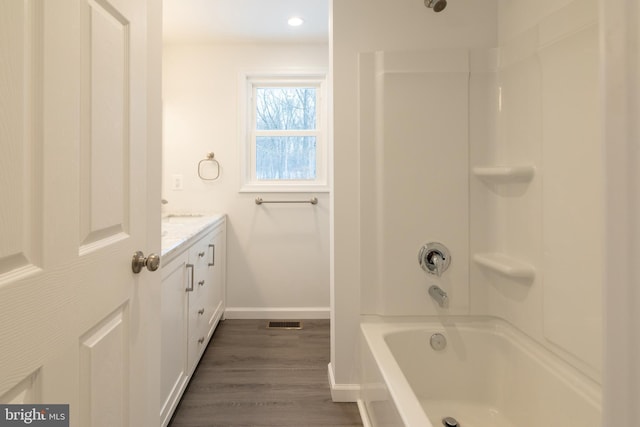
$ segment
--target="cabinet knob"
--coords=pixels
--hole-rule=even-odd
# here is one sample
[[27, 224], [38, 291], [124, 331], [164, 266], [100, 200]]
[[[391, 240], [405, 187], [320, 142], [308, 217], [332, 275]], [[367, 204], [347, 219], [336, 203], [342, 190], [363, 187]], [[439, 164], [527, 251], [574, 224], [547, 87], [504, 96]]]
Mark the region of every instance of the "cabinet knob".
[[204, 286], [205, 282], [206, 281], [202, 280], [198, 282], [199, 287], [200, 286]]
[[201, 344], [204, 342], [205, 338], [203, 337], [202, 337], [198, 339], [198, 343]]
[[198, 310], [198, 314], [201, 315], [203, 315], [205, 310], [204, 309], [203, 307], [202, 309]]
[[198, 257], [202, 258], [203, 257], [205, 256], [205, 252], [203, 251], [198, 253]]

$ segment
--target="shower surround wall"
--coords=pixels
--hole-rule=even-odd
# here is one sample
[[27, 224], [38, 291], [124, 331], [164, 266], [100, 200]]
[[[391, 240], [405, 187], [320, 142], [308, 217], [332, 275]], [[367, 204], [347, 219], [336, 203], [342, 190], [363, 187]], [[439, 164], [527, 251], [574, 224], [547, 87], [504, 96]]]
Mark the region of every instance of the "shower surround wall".
[[517, 278], [482, 266], [475, 262], [471, 264], [471, 287], [472, 313], [495, 315], [507, 320], [576, 367], [596, 382], [601, 384], [602, 358], [602, 294], [604, 225], [603, 170], [599, 101], [597, 1], [593, 0], [577, 0], [572, 2], [551, 2], [501, 1], [499, 11], [498, 114], [496, 139], [488, 140], [489, 145], [471, 144], [471, 167], [497, 166], [534, 168], [533, 177], [481, 176], [472, 173], [470, 179], [471, 257], [489, 255], [505, 261], [503, 267], [511, 264], [532, 268], [533, 278]]
[[[456, 1], [438, 15], [427, 9], [418, 1], [379, 0], [374, 2], [333, 2], [333, 63], [335, 98], [334, 276], [333, 281], [334, 327], [331, 371], [334, 400], [354, 399], [358, 381], [354, 357], [359, 315], [432, 315], [441, 313], [500, 316], [597, 382], [601, 382], [602, 274], [603, 210], [598, 107], [597, 7], [594, 0], [528, 2], [524, 0], [489, 2]], [[442, 278], [429, 277], [419, 268], [416, 255], [420, 244], [437, 239], [452, 249], [452, 264]], [[426, 292], [432, 282], [441, 285], [450, 295], [450, 309], [440, 309]]]
[[[364, 213], [361, 224], [362, 246], [361, 255], [370, 262], [363, 266], [361, 273], [362, 281], [367, 284], [366, 291], [362, 292], [361, 313], [393, 315], [447, 313], [468, 314], [469, 276], [468, 265], [469, 217], [468, 194], [469, 74], [471, 62], [477, 62], [466, 49], [421, 51], [364, 53], [360, 55], [360, 135], [367, 148], [361, 151], [361, 192], [366, 195], [360, 203]], [[451, 266], [441, 277], [426, 274], [418, 265], [417, 251], [425, 242], [442, 242], [450, 251]], [[441, 309], [425, 291], [432, 285], [438, 285], [448, 294], [449, 308]]]
[[[332, 348], [330, 372], [334, 400], [357, 399], [358, 329], [361, 314], [436, 314], [440, 310], [427, 296], [428, 285], [439, 281], [451, 295], [451, 307], [459, 313], [468, 312], [468, 251], [466, 219], [468, 215], [467, 98], [469, 62], [460, 59], [469, 57], [461, 51], [469, 49], [489, 50], [497, 46], [497, 2], [462, 0], [450, 3], [446, 10], [437, 15], [418, 0], [333, 1], [332, 64], [334, 91], [334, 150], [332, 320]], [[453, 261], [442, 279], [428, 278], [418, 265], [417, 255], [420, 245], [430, 240], [440, 240], [451, 248]], [[438, 70], [436, 56], [417, 57], [411, 64], [412, 53], [438, 49], [446, 62]], [[410, 81], [402, 81], [404, 67], [410, 71], [405, 77], [421, 82], [414, 95]], [[451, 195], [453, 203], [438, 210], [438, 204], [447, 204], [447, 186], [459, 192]], [[409, 116], [418, 127], [402, 129]], [[385, 83], [388, 90], [394, 84], [401, 92], [396, 95], [384, 90]], [[445, 98], [438, 100], [427, 94], [432, 89]], [[397, 107], [399, 124], [389, 121]], [[427, 132], [430, 126], [441, 139], [431, 138]], [[408, 95], [412, 108], [402, 101], [400, 95]], [[447, 167], [458, 154], [460, 161]], [[451, 125], [451, 133], [445, 129], [445, 124]], [[463, 222], [457, 230], [456, 220]]]

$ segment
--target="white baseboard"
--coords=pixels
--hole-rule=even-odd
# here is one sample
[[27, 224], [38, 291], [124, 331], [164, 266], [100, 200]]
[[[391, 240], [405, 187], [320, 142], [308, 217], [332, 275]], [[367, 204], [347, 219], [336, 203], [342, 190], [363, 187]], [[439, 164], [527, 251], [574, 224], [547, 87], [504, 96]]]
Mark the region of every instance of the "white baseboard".
[[373, 425], [371, 422], [365, 403], [361, 399], [357, 399], [357, 404], [362, 422], [363, 423], [363, 427], [373, 427]]
[[278, 319], [282, 320], [297, 319], [330, 319], [330, 307], [277, 307], [273, 308], [251, 307], [226, 307], [224, 317], [227, 319]]
[[360, 384], [336, 384], [332, 367], [330, 362], [328, 365], [328, 376], [332, 399], [335, 402], [357, 402], [359, 398], [360, 394]]

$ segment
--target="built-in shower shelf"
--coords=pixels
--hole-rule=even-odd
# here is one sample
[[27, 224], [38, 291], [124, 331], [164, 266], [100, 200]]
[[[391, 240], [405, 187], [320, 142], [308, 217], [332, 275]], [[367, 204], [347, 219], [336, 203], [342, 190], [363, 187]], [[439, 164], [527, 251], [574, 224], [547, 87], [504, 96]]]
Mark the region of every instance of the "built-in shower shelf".
[[523, 279], [533, 279], [535, 276], [535, 271], [534, 267], [520, 260], [501, 253], [478, 253], [473, 256], [474, 261], [481, 266], [493, 271], [512, 278]]
[[533, 166], [483, 166], [473, 167], [472, 171], [475, 176], [482, 179], [499, 182], [522, 181], [530, 181], [534, 175], [535, 170]]

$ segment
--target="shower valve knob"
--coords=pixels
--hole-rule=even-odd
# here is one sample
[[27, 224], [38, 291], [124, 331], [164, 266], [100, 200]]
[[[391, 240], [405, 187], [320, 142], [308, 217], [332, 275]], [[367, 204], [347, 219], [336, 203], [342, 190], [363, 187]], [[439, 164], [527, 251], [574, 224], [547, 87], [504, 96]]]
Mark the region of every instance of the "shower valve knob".
[[449, 251], [443, 244], [436, 242], [431, 242], [422, 246], [419, 251], [418, 256], [419, 265], [425, 272], [439, 276], [449, 267], [451, 260], [451, 256]]

